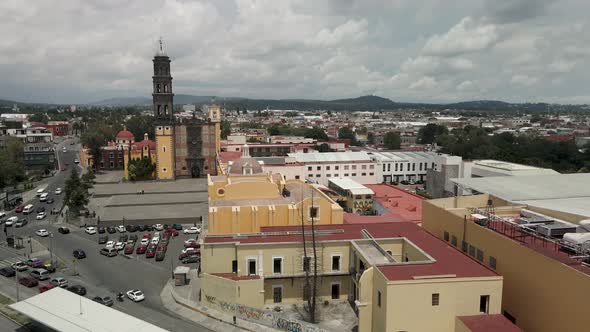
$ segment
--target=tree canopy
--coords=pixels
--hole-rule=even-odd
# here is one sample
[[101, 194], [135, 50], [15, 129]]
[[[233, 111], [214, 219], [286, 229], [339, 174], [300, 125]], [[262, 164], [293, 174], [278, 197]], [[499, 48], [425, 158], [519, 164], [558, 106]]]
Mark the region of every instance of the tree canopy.
[[430, 144], [434, 143], [439, 136], [443, 135], [448, 133], [448, 130], [446, 126], [435, 124], [428, 124], [423, 127], [418, 131], [417, 138], [417, 142], [421, 144]]
[[401, 138], [399, 132], [390, 131], [385, 134], [384, 139], [384, 144], [387, 150], [388, 149], [393, 150], [400, 149], [401, 145]]
[[154, 127], [154, 117], [145, 115], [135, 115], [128, 119], [125, 123], [127, 130], [131, 131], [134, 135], [136, 141], [140, 141], [144, 139], [144, 134], [146, 133], [148, 134], [148, 138], [153, 140], [155, 136]]
[[0, 149], [0, 189], [10, 185], [14, 185], [26, 179], [26, 176], [24, 164], [24, 143], [19, 139], [10, 136], [7, 140], [5, 148]]

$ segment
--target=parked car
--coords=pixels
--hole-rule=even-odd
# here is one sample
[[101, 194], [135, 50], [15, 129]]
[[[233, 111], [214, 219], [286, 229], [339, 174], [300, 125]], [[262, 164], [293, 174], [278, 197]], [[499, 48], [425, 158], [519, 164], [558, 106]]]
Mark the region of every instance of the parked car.
[[145, 299], [144, 293], [137, 289], [135, 289], [126, 292], [128, 298], [133, 301], [135, 302], [139, 302]]
[[58, 230], [58, 232], [62, 234], [69, 234], [70, 232], [69, 228], [65, 227], [61, 226], [63, 227], [59, 227]]
[[56, 188], [55, 193], [56, 195], [60, 195], [63, 191], [62, 192], [62, 188]]
[[129, 236], [129, 240], [131, 240], [135, 243], [138, 239], [138, 236], [135, 234], [131, 234], [133, 235]]
[[20, 219], [15, 223], [15, 227], [18, 228], [22, 227], [28, 224], [28, 220], [26, 218], [22, 218]]
[[48, 204], [53, 204], [55, 202], [54, 198], [51, 197], [47, 199], [46, 202]]
[[38, 268], [43, 266], [43, 262], [38, 258], [33, 257], [33, 258], [28, 259], [25, 263], [27, 265], [34, 268]]
[[146, 233], [143, 234], [143, 238], [145, 239], [149, 239], [151, 238], [151, 234], [146, 232]]
[[15, 276], [16, 272], [14, 268], [7, 266], [0, 269], [0, 275], [4, 276], [5, 277], [11, 277]]
[[22, 213], [24, 209], [24, 205], [20, 204], [22, 205], [17, 206], [15, 210], [15, 213]]
[[126, 228], [122, 225], [120, 225], [116, 227], [116, 230], [121, 233], [126, 232]]
[[193, 227], [195, 226], [188, 228], [183, 230], [183, 233], [186, 234], [200, 234], [201, 230], [201, 228], [199, 227]]
[[13, 217], [9, 217], [5, 222], [6, 227], [7, 226], [11, 226], [18, 221], [18, 217], [16, 216], [11, 216]]
[[154, 244], [156, 245], [158, 244], [160, 239], [158, 238], [160, 237], [153, 237], [150, 242], [152, 243], [150, 244]]
[[156, 224], [152, 226], [154, 227], [153, 228], [158, 231], [162, 231], [164, 229], [162, 224]]
[[109, 249], [110, 248], [114, 248], [115, 242], [111, 240], [107, 242], [105, 246], [105, 248]]
[[153, 231], [154, 230], [153, 226], [149, 225], [146, 225], [146, 231]]
[[160, 250], [160, 252], [156, 251], [155, 258], [156, 261], [163, 261], [165, 257], [165, 252], [161, 252]]
[[137, 226], [133, 225], [127, 225], [126, 228], [127, 231], [130, 232], [136, 232], [137, 230]]
[[39, 195], [38, 196], [40, 201], [42, 202], [47, 200], [49, 194], [45, 192], [43, 192]]
[[52, 284], [54, 286], [64, 288], [68, 286], [68, 282], [65, 278], [61, 277], [58, 277], [51, 279], [50, 284]]
[[119, 237], [119, 242], [127, 242], [128, 238], [128, 236], [126, 235], [122, 235], [120, 236]]
[[45, 229], [40, 229], [35, 232], [35, 234], [41, 237], [45, 237], [49, 236], [49, 232]]
[[141, 246], [142, 245], [143, 245], [147, 246], [150, 242], [148, 239], [144, 238], [140, 241]]
[[37, 220], [41, 220], [45, 218], [47, 216], [45, 212], [41, 212], [37, 214], [36, 218]]
[[118, 255], [117, 250], [114, 248], [103, 248], [100, 250], [100, 254], [109, 257], [113, 257]]
[[55, 266], [50, 262], [46, 262], [48, 263], [44, 263], [42, 267], [50, 273], [54, 273], [56, 270]]
[[72, 285], [67, 288], [67, 290], [82, 296], [86, 295], [87, 291], [85, 287], [80, 285]]
[[35, 287], [39, 284], [37, 280], [31, 277], [20, 277], [18, 281], [20, 284], [25, 286], [29, 288]]
[[124, 248], [124, 254], [128, 255], [133, 254], [134, 250], [134, 245], [132, 244], [126, 244]]
[[38, 207], [36, 210], [36, 211], [38, 214], [42, 212], [45, 212], [46, 210], [44, 206], [40, 206], [42, 207]]
[[32, 277], [38, 280], [45, 280], [50, 278], [49, 273], [47, 270], [41, 268], [33, 270], [29, 273], [31, 277]]
[[179, 232], [175, 229], [169, 229], [164, 232], [165, 234], [169, 234], [171, 236], [175, 237], [179, 235]]
[[81, 259], [86, 258], [86, 253], [81, 249], [77, 249], [73, 251], [73, 256], [78, 259]]
[[136, 250], [136, 254], [145, 254], [145, 253], [147, 249], [147, 245], [140, 244], [137, 248]]
[[106, 228], [102, 226], [100, 227], [98, 227], [97, 230], [99, 234], [104, 234], [106, 232]]
[[148, 246], [145, 254], [146, 256], [146, 258], [153, 258], [155, 256], [157, 245], [155, 244], [151, 244], [149, 245]]
[[187, 248], [198, 248], [199, 246], [199, 244], [196, 239], [190, 238], [184, 242], [184, 247]]
[[97, 296], [93, 298], [93, 302], [94, 301], [101, 304], [106, 306], [111, 307], [114, 303], [113, 299], [112, 299], [108, 296], [103, 297]]
[[146, 226], [144, 225], [137, 225], [137, 230], [142, 232], [146, 230]]
[[19, 272], [25, 271], [29, 268], [28, 267], [25, 263], [21, 261], [17, 261], [11, 265], [12, 268]]
[[125, 243], [121, 242], [117, 242], [116, 244], [115, 242], [114, 249], [118, 251], [123, 249], [125, 245]]
[[85, 230], [86, 233], [92, 235], [97, 233], [97, 231], [96, 227], [86, 227]]
[[200, 256], [196, 255], [191, 255], [186, 257], [185, 257], [181, 260], [182, 264], [197, 263], [201, 262], [200, 261]]
[[107, 235], [100, 235], [98, 241], [99, 244], [105, 244], [107, 243], [109, 238], [108, 237]]
[[194, 256], [200, 256], [200, 251], [199, 249], [191, 248], [187, 248], [181, 252], [179, 256], [179, 260], [181, 260], [187, 257]]
[[172, 226], [172, 230], [173, 229], [177, 231], [183, 230], [183, 228], [181, 224], [173, 224]]
[[39, 292], [42, 293], [51, 289], [55, 288], [55, 286], [51, 284], [45, 284], [47, 285], [43, 285], [39, 286]]
[[112, 234], [116, 232], [116, 228], [111, 226], [108, 226], [106, 229], [109, 234]]

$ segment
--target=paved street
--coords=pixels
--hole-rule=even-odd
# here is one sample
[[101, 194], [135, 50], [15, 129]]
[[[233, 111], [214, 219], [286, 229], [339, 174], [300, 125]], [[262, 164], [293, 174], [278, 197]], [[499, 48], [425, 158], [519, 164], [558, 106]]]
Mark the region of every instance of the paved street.
[[[56, 216], [50, 215], [42, 221], [35, 220], [36, 212], [28, 215], [16, 214], [21, 218], [26, 217], [29, 223], [21, 228], [7, 227], [8, 234], [23, 237], [25, 247], [19, 250], [0, 246], [0, 265], [7, 265], [30, 254], [30, 248], [27, 241], [30, 236], [48, 249], [52, 249], [53, 255], [67, 265], [59, 269], [51, 277], [62, 276], [68, 280], [70, 285], [77, 284], [85, 286], [88, 290], [87, 297], [108, 296], [115, 298], [117, 293], [137, 288], [145, 292], [146, 300], [136, 304], [126, 298], [123, 302], [115, 301], [114, 308], [171, 331], [210, 331], [205, 328], [167, 311], [161, 303], [160, 294], [167, 280], [171, 278], [173, 268], [179, 263], [178, 256], [183, 246], [183, 241], [190, 237], [184, 235], [171, 239], [165, 260], [160, 263], [142, 256], [129, 258], [122, 255], [110, 258], [99, 254], [99, 250], [103, 245], [98, 245], [98, 234], [92, 235], [85, 234], [83, 229], [70, 227], [72, 233], [64, 235], [57, 232], [57, 228], [64, 224], [55, 224]], [[72, 140], [68, 139], [56, 145], [60, 167], [68, 163], [68, 170], [57, 174], [47, 180], [43, 186], [56, 201], [52, 204], [39, 202], [33, 191], [23, 195], [26, 204], [34, 204], [36, 208], [44, 205], [48, 212], [54, 207], [61, 207], [64, 195], [54, 195], [55, 189], [59, 187], [63, 189], [72, 167], [76, 167], [73, 161], [77, 157], [78, 145], [70, 145]], [[15, 278], [0, 277], [0, 291], [11, 297], [16, 298]], [[28, 289], [21, 285], [18, 289], [20, 299], [38, 294], [38, 287]], [[33, 233], [42, 227], [53, 233], [53, 237], [40, 238]], [[82, 249], [86, 252], [87, 258], [75, 261], [71, 253], [76, 249]], [[14, 331], [16, 327], [6, 323], [1, 331]], [[0, 242], [6, 242], [6, 236], [0, 230]], [[44, 260], [50, 260], [46, 250], [40, 258]], [[109, 234], [111, 239], [117, 240], [120, 234]], [[36, 243], [33, 252], [41, 249]], [[6, 217], [16, 215], [11, 211]], [[66, 146], [67, 152], [62, 152], [63, 146]], [[39, 284], [44, 285], [48, 281], [44, 281]], [[141, 239], [141, 233], [136, 233]]]

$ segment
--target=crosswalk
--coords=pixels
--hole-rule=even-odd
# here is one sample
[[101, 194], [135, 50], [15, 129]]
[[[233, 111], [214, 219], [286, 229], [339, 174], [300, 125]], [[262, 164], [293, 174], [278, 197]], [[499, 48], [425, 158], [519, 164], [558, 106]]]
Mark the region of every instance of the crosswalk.
[[25, 262], [29, 259], [27, 257], [23, 256], [14, 256], [0, 261], [0, 268], [4, 268], [5, 267], [10, 266], [15, 263], [19, 261]]

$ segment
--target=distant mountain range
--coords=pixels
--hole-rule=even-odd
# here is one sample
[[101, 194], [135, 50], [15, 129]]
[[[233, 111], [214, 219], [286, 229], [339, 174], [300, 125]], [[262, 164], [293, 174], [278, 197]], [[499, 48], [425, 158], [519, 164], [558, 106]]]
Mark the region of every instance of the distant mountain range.
[[[539, 111], [586, 111], [590, 109], [589, 105], [566, 105], [542, 103], [510, 103], [492, 100], [483, 100], [469, 101], [445, 104], [441, 103], [405, 103], [395, 102], [387, 98], [371, 95], [354, 98], [331, 100], [295, 99], [254, 99], [235, 97], [216, 97], [217, 102], [227, 108], [234, 109], [238, 108], [252, 110], [274, 109], [285, 110], [315, 110], [352, 111], [392, 111], [406, 109], [441, 111], [447, 109], [473, 111], [526, 111], [530, 112]], [[149, 97], [118, 97], [89, 103], [90, 106], [103, 106], [107, 107], [118, 106], [151, 106], [153, 100]], [[174, 105], [193, 104], [198, 105], [208, 103], [215, 97], [211, 96], [198, 96], [182, 94], [175, 94], [174, 99]], [[15, 105], [32, 104], [0, 99], [0, 105], [5, 107]], [[38, 103], [35, 105], [43, 105]]]

